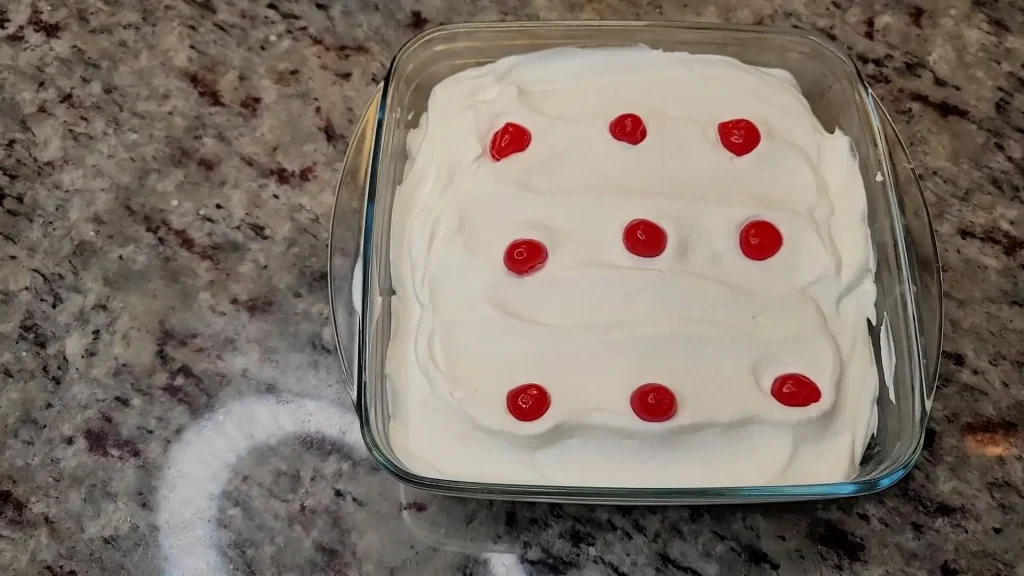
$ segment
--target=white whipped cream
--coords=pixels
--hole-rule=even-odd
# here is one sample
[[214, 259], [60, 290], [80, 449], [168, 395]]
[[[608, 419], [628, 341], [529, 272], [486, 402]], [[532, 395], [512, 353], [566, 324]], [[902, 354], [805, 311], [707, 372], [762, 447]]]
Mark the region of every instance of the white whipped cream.
[[[418, 128], [409, 135], [407, 172], [395, 198], [391, 231], [392, 330], [386, 365], [391, 416], [389, 438], [395, 453], [412, 471], [433, 477], [503, 483], [604, 486], [726, 486], [830, 482], [851, 479], [874, 428], [878, 379], [867, 323], [874, 320], [875, 288], [864, 184], [848, 136], [825, 132], [788, 72], [749, 66], [725, 57], [633, 49], [558, 49], [507, 58], [453, 75], [435, 87]], [[663, 423], [642, 422], [630, 409], [629, 393], [648, 381], [672, 388], [680, 407], [675, 417]], [[739, 228], [754, 218], [771, 220], [785, 236], [782, 251], [764, 262], [748, 261], [738, 247]], [[621, 230], [634, 217], [654, 220], [668, 232], [668, 247], [660, 257], [642, 260], [624, 250]], [[783, 407], [768, 392], [774, 377], [787, 372], [804, 373], [821, 387], [822, 400], [805, 408]], [[550, 411], [534, 422], [519, 422], [506, 411], [507, 391], [527, 382], [541, 383], [551, 394]], [[502, 265], [505, 246], [517, 237], [542, 240], [550, 254], [543, 270], [516, 278]], [[718, 143], [717, 124], [737, 117], [756, 123], [763, 139], [754, 152], [737, 158]], [[496, 162], [487, 155], [490, 136], [507, 121], [523, 125], [533, 134], [529, 149]], [[618, 142], [609, 135], [609, 121], [622, 113], [637, 113], [647, 125], [648, 136], [638, 147]]]

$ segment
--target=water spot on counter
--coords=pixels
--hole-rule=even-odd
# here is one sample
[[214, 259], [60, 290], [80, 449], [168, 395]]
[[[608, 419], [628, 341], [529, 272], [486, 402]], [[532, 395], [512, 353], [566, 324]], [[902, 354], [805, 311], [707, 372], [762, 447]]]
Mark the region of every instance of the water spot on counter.
[[215, 83], [215, 80], [204, 74], [197, 71], [194, 71], [188, 74], [187, 79], [201, 99], [205, 101], [208, 105], [215, 107], [223, 107], [225, 103], [221, 94]]
[[855, 562], [863, 562], [866, 547], [861, 540], [842, 527], [827, 519], [814, 519], [810, 526], [808, 535], [813, 542], [822, 547], [832, 551], [840, 561]]
[[319, 401], [259, 396], [236, 401], [216, 411], [187, 429], [169, 451], [166, 466], [157, 484], [159, 500], [157, 515], [165, 574], [202, 574], [218, 576], [228, 573], [218, 549], [219, 538], [215, 532], [220, 493], [231, 476], [232, 467], [252, 448], [296, 435], [315, 434], [333, 438], [359, 451], [359, 457], [365, 457], [357, 420], [351, 410], [342, 410], [337, 406]]
[[420, 9], [411, 11], [409, 20], [406, 26], [410, 29], [418, 31], [423, 30], [430, 22], [430, 20], [424, 16]]

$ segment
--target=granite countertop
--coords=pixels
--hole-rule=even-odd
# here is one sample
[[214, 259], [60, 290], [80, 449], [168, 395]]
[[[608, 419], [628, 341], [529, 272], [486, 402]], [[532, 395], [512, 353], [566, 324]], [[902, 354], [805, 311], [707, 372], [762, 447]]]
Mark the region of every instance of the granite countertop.
[[[464, 1], [264, 0], [14, 0], [0, 7], [0, 567], [4, 575], [534, 574], [701, 574], [1024, 574], [1024, 174], [1024, 12], [1011, 0], [658, 1], [494, 0], [478, 7]], [[878, 495], [834, 502], [742, 507], [628, 508], [497, 503], [437, 497], [401, 488], [367, 458], [340, 376], [327, 305], [326, 246], [336, 172], [357, 118], [396, 48], [420, 29], [444, 22], [556, 17], [695, 20], [774, 24], [821, 31], [852, 52], [907, 140], [926, 186], [943, 260], [947, 314], [944, 360], [924, 452], [916, 469], [895, 487]]]

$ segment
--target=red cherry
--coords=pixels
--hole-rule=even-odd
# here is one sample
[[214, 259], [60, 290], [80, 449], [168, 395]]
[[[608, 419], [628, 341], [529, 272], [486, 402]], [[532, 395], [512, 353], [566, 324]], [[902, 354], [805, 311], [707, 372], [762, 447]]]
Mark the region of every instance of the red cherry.
[[670, 419], [676, 414], [677, 408], [676, 398], [671, 390], [663, 385], [655, 383], [648, 383], [640, 386], [634, 390], [630, 397], [630, 405], [635, 414], [641, 419], [648, 422], [662, 422]]
[[637, 114], [630, 113], [620, 115], [613, 119], [609, 126], [609, 131], [614, 139], [628, 144], [635, 145], [639, 144], [646, 138], [647, 132], [644, 122]]
[[718, 124], [718, 132], [721, 143], [727, 150], [738, 157], [743, 156], [753, 151], [759, 144], [761, 140], [760, 132], [754, 123], [749, 120], [740, 118], [722, 122]]
[[551, 402], [550, 396], [543, 386], [535, 383], [528, 383], [516, 387], [509, 391], [506, 398], [506, 405], [509, 412], [516, 420], [527, 422], [536, 420], [542, 417], [549, 409]]
[[521, 125], [511, 122], [507, 122], [495, 132], [490, 141], [489, 151], [491, 158], [495, 161], [499, 161], [509, 156], [526, 150], [530, 144], [532, 137], [530, 131]]
[[656, 257], [663, 253], [667, 245], [667, 235], [664, 229], [652, 221], [644, 219], [634, 219], [628, 223], [624, 229], [622, 239], [627, 250], [634, 255], [646, 258]]
[[776, 377], [771, 386], [771, 395], [780, 403], [789, 407], [806, 407], [819, 401], [822, 395], [818, 386], [810, 379], [802, 374], [794, 373], [787, 373]]
[[769, 259], [779, 252], [783, 244], [783, 238], [779, 229], [770, 222], [763, 220], [754, 220], [745, 224], [740, 231], [739, 240], [740, 249], [747, 258], [757, 261], [763, 261]]
[[504, 253], [504, 264], [509, 271], [518, 276], [525, 276], [542, 268], [546, 262], [548, 253], [544, 244], [539, 241], [531, 239], [516, 239], [509, 244]]

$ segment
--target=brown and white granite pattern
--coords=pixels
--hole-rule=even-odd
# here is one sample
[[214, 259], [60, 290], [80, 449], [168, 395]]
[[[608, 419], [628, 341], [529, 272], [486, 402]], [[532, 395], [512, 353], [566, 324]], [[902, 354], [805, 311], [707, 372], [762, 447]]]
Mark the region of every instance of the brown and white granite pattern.
[[[7, 575], [157, 575], [172, 565], [165, 551], [187, 560], [206, 548], [229, 575], [327, 574], [687, 574], [942, 574], [1024, 574], [1024, 8], [1012, 0], [659, 1], [495, 0], [486, 3], [347, 0], [11, 0], [0, 5], [0, 452], [0, 573]], [[883, 494], [838, 502], [748, 507], [626, 508], [491, 503], [435, 497], [401, 488], [375, 467], [352, 436], [323, 430], [267, 440], [229, 463], [205, 461], [284, 423], [249, 421], [233, 436], [204, 436], [184, 459], [194, 475], [167, 470], [170, 447], [202, 417], [241, 400], [290, 396], [311, 399], [351, 417], [335, 356], [326, 295], [325, 250], [336, 170], [354, 122], [396, 48], [418, 30], [444, 21], [572, 18], [706, 20], [793, 26], [821, 31], [852, 51], [899, 125], [922, 172], [940, 243], [948, 308], [944, 359], [924, 456], [909, 477]], [[224, 489], [211, 505], [212, 523], [197, 532], [157, 523], [164, 483], [217, 474]]]

